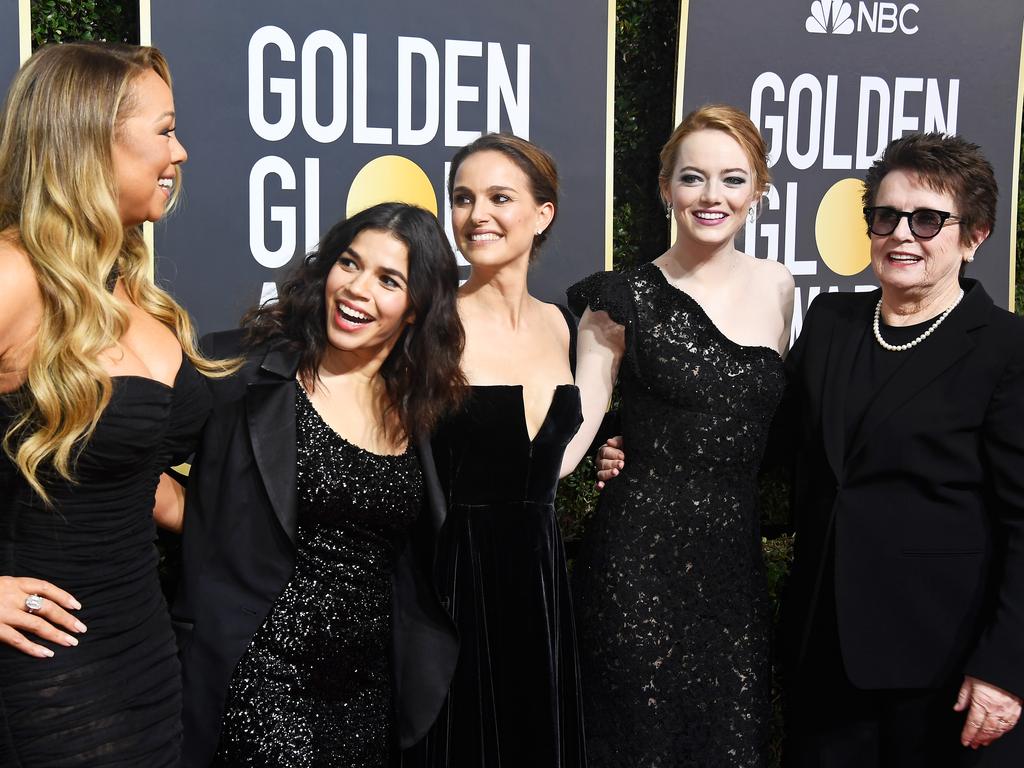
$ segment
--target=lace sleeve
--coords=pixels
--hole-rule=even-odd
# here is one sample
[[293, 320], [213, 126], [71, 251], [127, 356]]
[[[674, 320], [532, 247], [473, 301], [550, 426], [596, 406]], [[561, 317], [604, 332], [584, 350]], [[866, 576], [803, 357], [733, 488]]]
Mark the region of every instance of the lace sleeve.
[[571, 286], [567, 291], [568, 303], [573, 312], [581, 316], [588, 307], [593, 311], [606, 311], [613, 321], [629, 329], [633, 326], [634, 304], [631, 290], [625, 275], [616, 271], [604, 271], [595, 273]]

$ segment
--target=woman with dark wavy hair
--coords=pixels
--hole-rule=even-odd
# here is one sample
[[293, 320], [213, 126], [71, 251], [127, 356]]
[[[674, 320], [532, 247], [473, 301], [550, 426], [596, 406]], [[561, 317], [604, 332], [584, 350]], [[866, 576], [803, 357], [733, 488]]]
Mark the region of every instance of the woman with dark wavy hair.
[[213, 388], [215, 404], [194, 463], [187, 492], [184, 536], [185, 580], [173, 613], [180, 630], [185, 690], [184, 765], [385, 766], [426, 731], [441, 706], [458, 652], [455, 634], [413, 549], [420, 542], [425, 553], [444, 514], [427, 439], [436, 421], [460, 402], [464, 384], [459, 364], [464, 339], [456, 308], [457, 269], [454, 256], [436, 219], [425, 210], [399, 203], [384, 203], [335, 225], [280, 290], [279, 301], [250, 312], [245, 330], [213, 335], [208, 346], [224, 355], [245, 354], [241, 373]]

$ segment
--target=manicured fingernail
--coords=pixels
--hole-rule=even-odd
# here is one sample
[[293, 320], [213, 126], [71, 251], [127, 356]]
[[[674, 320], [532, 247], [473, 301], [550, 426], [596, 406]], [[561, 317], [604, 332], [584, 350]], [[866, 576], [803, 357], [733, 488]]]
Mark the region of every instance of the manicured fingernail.
[[40, 656], [46, 658], [50, 658], [54, 656], [54, 652], [47, 648], [42, 648]]
[[65, 635], [63, 639], [65, 646], [76, 646], [80, 643], [77, 639], [69, 635]]
[[75, 630], [80, 633], [83, 633], [87, 631], [87, 627], [83, 623], [79, 621], [75, 621], [74, 626], [73, 624]]
[[82, 607], [80, 603], [76, 600], [72, 599], [69, 604], [69, 607], [74, 610], [80, 610]]

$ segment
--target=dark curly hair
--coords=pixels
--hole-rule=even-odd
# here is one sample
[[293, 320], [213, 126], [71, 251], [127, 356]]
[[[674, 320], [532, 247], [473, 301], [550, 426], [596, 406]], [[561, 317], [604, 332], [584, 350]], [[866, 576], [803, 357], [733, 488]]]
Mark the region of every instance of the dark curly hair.
[[991, 232], [995, 226], [998, 197], [998, 187], [992, 166], [982, 153], [979, 146], [959, 136], [931, 132], [910, 134], [891, 142], [867, 171], [862, 199], [865, 207], [873, 207], [882, 180], [890, 171], [901, 170], [915, 174], [931, 189], [951, 195], [956, 202], [960, 225], [960, 243], [965, 246], [971, 245], [979, 231]]
[[[448, 241], [435, 216], [421, 208], [400, 202], [380, 203], [334, 225], [280, 288], [277, 301], [265, 304], [249, 312], [242, 322], [249, 330], [249, 342], [253, 345], [284, 339], [300, 356], [298, 372], [303, 380], [314, 381], [327, 346], [325, 286], [329, 272], [359, 233], [367, 229], [387, 232], [402, 242], [408, 250], [409, 273], [408, 278], [409, 313], [416, 319], [406, 326], [380, 369], [389, 403], [384, 414], [393, 413], [408, 439], [429, 434], [441, 417], [457, 407], [465, 393], [466, 381], [459, 366], [466, 338], [455, 306], [458, 283], [457, 263]], [[385, 418], [384, 431], [390, 432]]]

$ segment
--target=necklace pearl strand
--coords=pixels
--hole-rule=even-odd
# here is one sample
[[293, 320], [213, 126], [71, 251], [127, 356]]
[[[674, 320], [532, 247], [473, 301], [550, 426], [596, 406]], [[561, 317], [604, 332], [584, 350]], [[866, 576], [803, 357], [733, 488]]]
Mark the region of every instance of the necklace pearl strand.
[[887, 351], [897, 352], [909, 350], [923, 341], [932, 334], [956, 307], [964, 297], [964, 292], [962, 288], [957, 298], [920, 336], [907, 343], [899, 345], [890, 344], [882, 338], [880, 330], [880, 314], [883, 300], [879, 299], [874, 312], [873, 327], [874, 336], [878, 344]]

